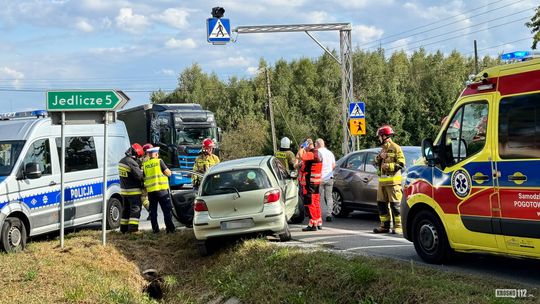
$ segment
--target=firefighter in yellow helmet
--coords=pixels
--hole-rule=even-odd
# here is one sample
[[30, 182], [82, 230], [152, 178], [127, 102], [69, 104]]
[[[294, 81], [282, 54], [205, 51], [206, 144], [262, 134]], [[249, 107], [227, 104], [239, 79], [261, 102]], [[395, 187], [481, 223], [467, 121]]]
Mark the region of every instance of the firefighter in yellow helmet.
[[399, 211], [400, 203], [402, 198], [401, 171], [405, 165], [405, 158], [401, 147], [392, 141], [392, 137], [394, 133], [393, 129], [388, 125], [383, 125], [376, 131], [382, 146], [381, 152], [377, 156], [375, 161], [378, 169], [379, 179], [379, 184], [377, 194], [377, 204], [379, 212], [380, 222], [380, 226], [373, 230], [374, 233], [386, 233], [390, 232], [390, 223], [392, 218], [393, 224], [392, 233], [400, 232], [401, 226], [401, 219]]
[[296, 157], [294, 153], [292, 152], [290, 148], [290, 144], [291, 142], [289, 138], [285, 137], [284, 136], [281, 140], [280, 145], [280, 149], [275, 154], [276, 158], [282, 163], [284, 168], [289, 172], [293, 170], [294, 170], [294, 166], [296, 161], [295, 157]]
[[[205, 174], [209, 168], [219, 163], [220, 161], [217, 155], [213, 154], [213, 148], [216, 146], [211, 138], [208, 138], [203, 141], [202, 145], [202, 149], [198, 156], [196, 157], [195, 162], [192, 170], [201, 174]], [[192, 176], [192, 183], [194, 188], [198, 188], [203, 178], [194, 174]]]

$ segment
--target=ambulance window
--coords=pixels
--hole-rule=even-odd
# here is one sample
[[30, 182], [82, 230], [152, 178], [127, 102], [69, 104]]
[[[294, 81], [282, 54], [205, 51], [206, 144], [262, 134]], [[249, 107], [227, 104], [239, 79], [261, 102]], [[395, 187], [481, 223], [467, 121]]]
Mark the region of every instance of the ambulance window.
[[48, 139], [41, 139], [43, 140], [38, 140], [32, 143], [29, 148], [24, 159], [23, 163], [23, 167], [30, 163], [36, 163], [40, 165], [42, 175], [52, 174], [51, 167], [51, 162], [49, 142]]
[[505, 98], [501, 99], [499, 113], [499, 154], [502, 159], [521, 159], [540, 158], [540, 94], [536, 93]]
[[[94, 169], [98, 168], [95, 146], [93, 137], [66, 137], [65, 150], [65, 160], [66, 168], [65, 172], [71, 172]], [[56, 142], [59, 158], [61, 157], [61, 139], [56, 137]]]
[[481, 151], [485, 145], [488, 119], [488, 104], [484, 102], [476, 102], [466, 104], [459, 108], [451, 119], [446, 131], [445, 146], [445, 158], [448, 165], [452, 165], [462, 161]]

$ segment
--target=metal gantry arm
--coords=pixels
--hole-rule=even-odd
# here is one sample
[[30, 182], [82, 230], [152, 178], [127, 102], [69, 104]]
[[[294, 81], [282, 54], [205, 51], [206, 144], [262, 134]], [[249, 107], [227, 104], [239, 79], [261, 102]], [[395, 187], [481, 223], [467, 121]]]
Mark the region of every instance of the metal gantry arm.
[[[352, 41], [351, 37], [352, 25], [349, 23], [326, 23], [324, 24], [299, 24], [277, 25], [238, 26], [232, 30], [238, 34], [263, 33], [290, 32], [305, 32], [311, 38], [327, 53], [340, 64], [342, 77], [342, 122], [343, 134], [342, 151], [345, 156], [349, 151], [349, 130], [347, 125], [348, 121], [348, 104], [353, 101], [353, 84], [352, 61]], [[340, 56], [341, 60], [338, 59], [315, 38], [309, 32], [312, 31], [340, 31]]]

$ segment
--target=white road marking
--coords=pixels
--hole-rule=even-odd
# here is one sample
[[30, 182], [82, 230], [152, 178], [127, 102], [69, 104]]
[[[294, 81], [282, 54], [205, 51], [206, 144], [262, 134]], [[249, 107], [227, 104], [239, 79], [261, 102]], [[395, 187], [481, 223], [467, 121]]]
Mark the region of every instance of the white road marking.
[[411, 244], [405, 245], [405, 244], [403, 245], [386, 245], [368, 246], [356, 247], [345, 249], [343, 250], [345, 251], [349, 251], [365, 249], [382, 248], [387, 248], [404, 247], [408, 247], [413, 245]]
[[373, 232], [367, 231], [357, 231], [341, 229], [328, 227], [325, 227], [326, 230], [343, 234], [356, 235], [365, 237], [373, 239], [377, 239], [391, 241], [399, 242], [407, 244], [412, 244], [411, 242], [407, 240], [402, 237], [395, 237], [383, 235], [375, 234]]

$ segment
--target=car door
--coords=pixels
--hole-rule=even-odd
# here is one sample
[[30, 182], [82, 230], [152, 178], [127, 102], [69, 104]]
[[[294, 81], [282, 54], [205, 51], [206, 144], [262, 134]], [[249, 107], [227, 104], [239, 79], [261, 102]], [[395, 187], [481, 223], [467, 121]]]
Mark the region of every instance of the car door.
[[280, 185], [280, 187], [284, 196], [285, 210], [287, 219], [290, 219], [295, 213], [298, 202], [298, 186], [295, 182], [293, 178], [291, 178], [289, 174], [285, 169], [280, 161], [273, 157], [271, 168]]
[[349, 156], [343, 164], [340, 171], [341, 181], [337, 181], [341, 183], [341, 191], [343, 196], [343, 200], [348, 203], [355, 204], [359, 204], [361, 201], [363, 186], [361, 178], [361, 171], [364, 170], [365, 156], [365, 152], [357, 152]]
[[494, 125], [492, 116], [488, 115], [491, 95], [480, 96], [466, 98], [462, 105], [455, 110], [440, 139], [439, 146], [443, 154], [444, 162], [441, 174], [435, 174], [433, 181], [435, 187], [434, 194], [436, 200], [447, 215], [449, 234], [452, 241], [456, 243], [485, 247], [497, 248], [496, 238], [493, 234], [492, 216], [498, 214], [499, 208], [492, 175], [493, 159], [493, 143], [487, 140], [494, 131], [488, 127]]
[[[24, 157], [19, 169], [21, 178], [17, 180], [18, 190], [20, 196], [20, 200], [31, 210], [32, 228], [32, 234], [48, 231], [57, 228], [55, 225], [60, 223], [58, 214], [60, 198], [60, 175], [59, 167], [55, 160], [51, 156], [51, 142], [48, 138], [36, 139], [28, 145], [28, 149], [24, 153]], [[25, 166], [30, 163], [38, 163], [41, 169], [41, 177], [31, 179], [26, 177], [24, 173]]]
[[360, 179], [362, 187], [359, 188], [360, 194], [360, 202], [365, 205], [373, 206], [376, 210], [377, 206], [376, 201], [378, 185], [378, 180], [377, 169], [375, 165], [375, 161], [377, 154], [375, 151], [366, 153], [364, 168], [360, 173]]
[[500, 199], [500, 210], [495, 222], [496, 232], [504, 235], [505, 250], [520, 251], [539, 254], [540, 250], [540, 144], [540, 93], [536, 93], [502, 98], [499, 105], [498, 128], [497, 181], [497, 188]]

